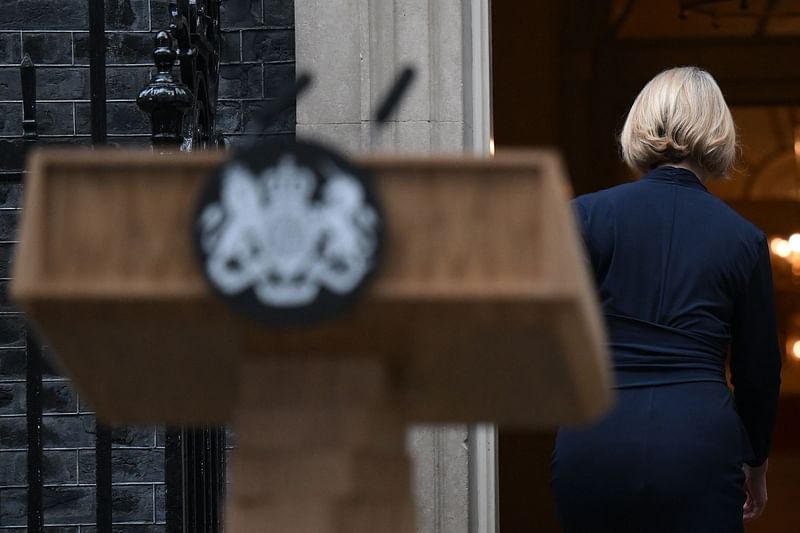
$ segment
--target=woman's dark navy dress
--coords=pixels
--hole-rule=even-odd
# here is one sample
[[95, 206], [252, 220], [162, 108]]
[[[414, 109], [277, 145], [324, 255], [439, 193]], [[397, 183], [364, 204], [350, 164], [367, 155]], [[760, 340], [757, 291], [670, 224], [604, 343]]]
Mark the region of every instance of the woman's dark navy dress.
[[[567, 533], [644, 532], [695, 533], [742, 533], [742, 507], [745, 500], [742, 464], [759, 465], [767, 458], [777, 405], [781, 358], [777, 337], [768, 244], [763, 233], [707, 191], [692, 171], [668, 166], [655, 169], [638, 181], [576, 198], [575, 205], [596, 281], [609, 334], [617, 392], [617, 404], [610, 414], [592, 427], [560, 429], [552, 463], [552, 485], [562, 523]], [[725, 360], [729, 352], [733, 395], [726, 383]]]

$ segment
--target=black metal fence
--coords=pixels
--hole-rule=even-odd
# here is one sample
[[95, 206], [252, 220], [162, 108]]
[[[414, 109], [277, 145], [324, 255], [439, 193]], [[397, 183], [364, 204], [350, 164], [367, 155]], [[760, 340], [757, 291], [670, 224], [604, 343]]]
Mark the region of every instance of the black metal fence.
[[207, 427], [199, 429], [174, 429], [167, 432], [166, 439], [165, 468], [166, 496], [166, 513], [167, 533], [198, 532], [214, 533], [222, 530], [221, 503], [224, 497], [225, 477], [225, 431], [220, 428]]
[[[220, 37], [220, 0], [180, 0], [170, 4], [172, 20], [168, 33], [159, 32], [155, 57], [163, 77], [156, 75], [147, 89], [155, 99], [149, 103], [140, 97], [139, 106], [151, 114], [154, 145], [160, 148], [195, 150], [220, 145], [220, 139], [215, 130], [215, 104], [218, 84], [221, 37]], [[225, 484], [225, 431], [221, 428], [204, 427], [200, 428], [173, 428], [166, 431], [164, 461], [166, 497], [165, 502], [166, 528], [168, 533], [216, 533], [222, 530], [221, 510]], [[42, 348], [30, 330], [27, 335], [27, 374], [26, 378], [27, 432], [27, 532], [44, 533], [43, 489], [42, 398]], [[106, 111], [105, 17], [103, 0], [89, 0], [89, 27], [91, 118], [92, 144], [105, 145], [107, 136]], [[98, 424], [96, 430], [96, 528], [99, 533], [112, 533], [112, 429]], [[26, 54], [21, 66], [21, 82], [23, 98], [23, 137], [26, 150], [37, 142], [35, 66]], [[172, 68], [176, 58], [180, 61], [180, 79], [172, 77]], [[4, 180], [21, 180], [22, 174], [4, 173]]]

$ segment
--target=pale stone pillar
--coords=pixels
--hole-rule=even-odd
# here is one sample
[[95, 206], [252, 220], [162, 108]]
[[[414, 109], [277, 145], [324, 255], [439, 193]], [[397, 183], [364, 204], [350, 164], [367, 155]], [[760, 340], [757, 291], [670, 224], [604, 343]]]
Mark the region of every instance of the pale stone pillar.
[[316, 77], [314, 87], [297, 104], [297, 134], [325, 139], [347, 150], [361, 152], [373, 148], [373, 113], [403, 66], [410, 65], [417, 69], [416, 81], [393, 119], [378, 136], [374, 148], [383, 151], [419, 152], [459, 152], [474, 149], [473, 128], [478, 121], [475, 117], [473, 79], [475, 75], [473, 47], [474, 12], [487, 10], [485, 1], [437, 0], [296, 0], [296, 52], [298, 72], [309, 71]]
[[[488, 152], [490, 121], [489, 47], [488, 0], [295, 0], [297, 72], [310, 72], [315, 78], [314, 86], [297, 104], [297, 135], [325, 140], [351, 153], [370, 151], [413, 153], [444, 152]], [[418, 530], [422, 533], [491, 533], [495, 531], [494, 452], [493, 429], [484, 427], [444, 426], [418, 428], [409, 432], [409, 447], [416, 466], [415, 495], [418, 513]], [[402, 68], [408, 64], [416, 68], [416, 81], [390, 123], [377, 133], [373, 120], [375, 111]]]

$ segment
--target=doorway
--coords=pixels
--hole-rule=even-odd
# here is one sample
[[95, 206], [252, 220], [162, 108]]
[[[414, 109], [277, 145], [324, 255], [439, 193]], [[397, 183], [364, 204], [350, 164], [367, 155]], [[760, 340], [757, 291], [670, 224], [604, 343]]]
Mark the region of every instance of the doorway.
[[[494, 2], [492, 6], [492, 37], [494, 136], [498, 154], [510, 147], [552, 146], [561, 150], [576, 195], [601, 189], [635, 178], [620, 164], [615, 140], [628, 108], [643, 85], [659, 71], [673, 66], [694, 64], [710, 71], [719, 82], [739, 126], [748, 167], [731, 181], [737, 185], [711, 190], [763, 228], [770, 238], [785, 238], [800, 231], [800, 168], [794, 149], [800, 118], [800, 83], [793, 58], [800, 52], [800, 18], [793, 2], [750, 1], [743, 12], [737, 2], [706, 2], [707, 12], [687, 8], [692, 2], [677, 0], [607, 0], [596, 2], [532, 0], [528, 2]], [[784, 362], [784, 380], [769, 476], [770, 502], [763, 517], [747, 526], [748, 533], [800, 531], [800, 509], [794, 502], [800, 491], [800, 378], [800, 343], [797, 358], [790, 352], [800, 340], [800, 277], [791, 275], [791, 264], [772, 254], [782, 339], [789, 350]], [[549, 485], [549, 464], [555, 431], [529, 431], [499, 427], [498, 460], [499, 526], [501, 533], [560, 532]], [[772, 177], [753, 178], [754, 167], [772, 165]], [[784, 191], [789, 187], [794, 192], [781, 198], [765, 198], [766, 191]], [[735, 193], [736, 186], [748, 180], [750, 196]], [[762, 154], [772, 151], [777, 162], [759, 164]]]

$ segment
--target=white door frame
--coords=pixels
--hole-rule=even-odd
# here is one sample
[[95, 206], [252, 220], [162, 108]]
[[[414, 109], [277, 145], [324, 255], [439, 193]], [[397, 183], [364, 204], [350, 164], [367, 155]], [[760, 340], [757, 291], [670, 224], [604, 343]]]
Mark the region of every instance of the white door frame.
[[[471, 127], [465, 128], [465, 146], [471, 148], [474, 154], [492, 156], [494, 152], [493, 143], [491, 57], [491, 0], [467, 0], [471, 7], [465, 11], [464, 32], [465, 60], [472, 63], [463, 71], [470, 76], [465, 82], [465, 108], [471, 119]], [[497, 430], [494, 425], [482, 424], [469, 427], [470, 454], [469, 461], [470, 533], [495, 533], [499, 530], [498, 501]]]

